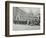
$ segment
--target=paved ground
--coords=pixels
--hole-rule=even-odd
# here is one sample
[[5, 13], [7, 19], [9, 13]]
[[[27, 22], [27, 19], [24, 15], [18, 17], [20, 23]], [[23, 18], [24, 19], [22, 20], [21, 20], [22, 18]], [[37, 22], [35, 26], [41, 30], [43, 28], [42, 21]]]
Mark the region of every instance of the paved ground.
[[23, 25], [13, 24], [13, 29], [14, 31], [23, 30], [39, 30], [40, 28], [40, 26], [38, 25], [32, 25], [34, 26], [28, 25]]

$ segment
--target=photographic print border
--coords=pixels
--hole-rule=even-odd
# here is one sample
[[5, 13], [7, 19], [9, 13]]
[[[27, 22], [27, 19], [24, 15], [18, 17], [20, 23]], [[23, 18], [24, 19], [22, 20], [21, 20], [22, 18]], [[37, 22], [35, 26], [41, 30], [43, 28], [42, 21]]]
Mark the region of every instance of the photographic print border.
[[[41, 3], [29, 2], [25, 2], [13, 1], [5, 1], [5, 36], [8, 37], [19, 36], [24, 36], [35, 35], [44, 35], [45, 33], [45, 3]], [[43, 29], [43, 33], [39, 33], [33, 34], [27, 34], [15, 35], [9, 35], [9, 4], [11, 3], [15, 3], [26, 4], [30, 4], [39, 5], [43, 5], [43, 26], [44, 24]]]

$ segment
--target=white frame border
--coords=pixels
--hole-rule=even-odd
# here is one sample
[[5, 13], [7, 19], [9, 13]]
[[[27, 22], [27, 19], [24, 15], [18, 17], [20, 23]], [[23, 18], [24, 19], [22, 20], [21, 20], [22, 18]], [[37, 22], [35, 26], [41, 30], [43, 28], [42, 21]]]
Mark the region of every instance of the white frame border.
[[[10, 35], [14, 35], [25, 34], [34, 34], [39, 33], [43, 33], [43, 5], [35, 5], [29, 4], [31, 5], [27, 4], [20, 4], [10, 3], [10, 7], [9, 10], [10, 8], [9, 15], [10, 15], [9, 18], [10, 18], [9, 23], [10, 23], [9, 26], [10, 31]], [[35, 30], [29, 31], [31, 30], [27, 31], [26, 30], [24, 31], [12, 31], [13, 27], [12, 29], [13, 23], [13, 7], [39, 7], [40, 8], [41, 20], [40, 18], [41, 21], [40, 26], [40, 30]]]

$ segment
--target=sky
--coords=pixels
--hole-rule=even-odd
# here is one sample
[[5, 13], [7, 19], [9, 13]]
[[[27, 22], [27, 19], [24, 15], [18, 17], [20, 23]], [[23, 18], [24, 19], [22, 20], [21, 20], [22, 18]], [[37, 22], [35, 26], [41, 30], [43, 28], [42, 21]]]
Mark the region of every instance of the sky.
[[31, 12], [36, 14], [39, 13], [40, 13], [40, 8], [28, 7], [18, 7], [22, 10], [26, 12], [24, 13], [31, 13]]
[[27, 16], [32, 16], [33, 13], [34, 18], [36, 15], [37, 17], [39, 13], [40, 15], [40, 8], [30, 7], [16, 7], [18, 8], [14, 7], [13, 10], [14, 14], [13, 12], [14, 16], [16, 16], [18, 12], [18, 15], [20, 12], [22, 16], [23, 14]]

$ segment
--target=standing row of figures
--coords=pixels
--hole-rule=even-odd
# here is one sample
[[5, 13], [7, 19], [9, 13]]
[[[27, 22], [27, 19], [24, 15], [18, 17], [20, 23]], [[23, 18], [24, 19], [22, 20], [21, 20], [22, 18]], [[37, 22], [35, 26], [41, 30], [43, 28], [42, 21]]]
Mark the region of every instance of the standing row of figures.
[[25, 23], [24, 24], [28, 23], [26, 24], [30, 25], [31, 24], [39, 25], [40, 23], [40, 16], [32, 17], [34, 16], [30, 17], [29, 15], [29, 17], [21, 15], [18, 15], [16, 16], [14, 21], [16, 21], [14, 22], [18, 24], [22, 24], [24, 23], [22, 22], [27, 22]]

